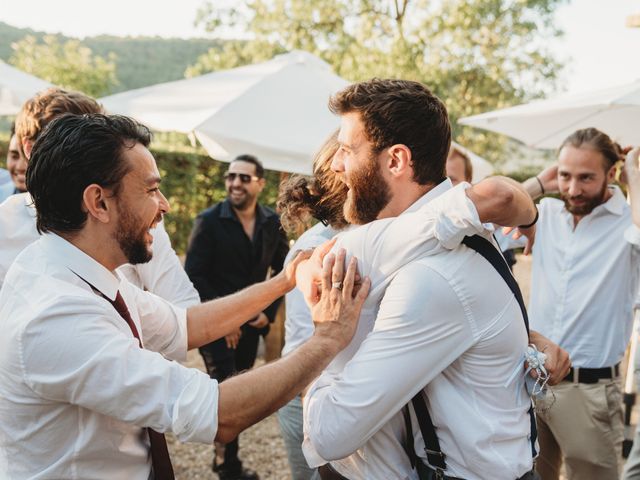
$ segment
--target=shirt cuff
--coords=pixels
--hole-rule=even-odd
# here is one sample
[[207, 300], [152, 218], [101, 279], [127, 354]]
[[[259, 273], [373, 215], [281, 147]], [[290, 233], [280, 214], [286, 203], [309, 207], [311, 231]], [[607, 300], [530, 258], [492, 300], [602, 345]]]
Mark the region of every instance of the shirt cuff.
[[640, 247], [640, 229], [635, 224], [631, 224], [626, 230], [624, 234], [625, 240], [636, 247]]
[[476, 207], [466, 194], [466, 189], [470, 188], [471, 184], [463, 182], [432, 201], [429, 205], [436, 208], [438, 215], [435, 231], [435, 236], [444, 248], [450, 249], [454, 249], [460, 245], [465, 236], [469, 236], [486, 232], [487, 230], [481, 222]]
[[212, 379], [205, 373], [192, 369], [194, 374], [180, 393], [174, 405], [172, 415], [172, 431], [181, 442], [196, 442], [208, 444], [212, 444], [217, 433], [218, 421], [218, 405], [219, 395], [218, 382]]
[[161, 352], [164, 357], [168, 359], [183, 362], [187, 360], [188, 344], [187, 315], [187, 309], [170, 304], [169, 305], [173, 310], [175, 315], [177, 332], [176, 331], [175, 339], [170, 345]]

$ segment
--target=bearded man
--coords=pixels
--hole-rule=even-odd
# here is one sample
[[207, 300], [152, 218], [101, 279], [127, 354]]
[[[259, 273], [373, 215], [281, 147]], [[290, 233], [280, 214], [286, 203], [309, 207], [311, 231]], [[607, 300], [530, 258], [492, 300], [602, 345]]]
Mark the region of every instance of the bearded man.
[[[225, 176], [227, 199], [202, 212], [196, 219], [186, 257], [185, 268], [203, 302], [234, 293], [248, 286], [265, 280], [270, 269], [274, 274], [282, 270], [284, 260], [288, 252], [288, 242], [277, 214], [272, 210], [257, 203], [257, 199], [265, 185], [264, 168], [256, 156], [244, 154], [237, 157], [231, 162]], [[255, 361], [260, 336], [268, 333], [270, 323], [274, 321], [279, 299], [239, 329], [223, 338], [199, 348], [210, 377], [221, 382], [236, 372], [250, 369]], [[243, 467], [238, 455], [238, 439], [226, 445], [216, 442], [216, 455], [213, 462], [213, 468], [221, 480], [242, 479], [258, 479], [256, 473]]]
[[623, 434], [623, 420], [621, 403], [620, 364], [631, 334], [634, 300], [637, 292], [640, 236], [637, 226], [632, 223], [632, 211], [620, 189], [613, 184], [616, 163], [621, 157], [620, 150], [607, 135], [593, 128], [576, 131], [565, 140], [559, 149], [558, 163], [525, 182], [525, 186], [533, 198], [546, 193], [560, 193], [561, 199], [545, 198], [540, 202], [535, 245], [533, 249], [533, 267], [529, 311], [531, 326], [569, 352], [574, 366], [565, 380], [554, 388], [555, 401], [550, 409], [542, 408], [538, 413], [540, 453], [536, 468], [544, 480], [559, 478], [560, 465], [564, 459], [568, 479], [619, 479], [618, 462]]

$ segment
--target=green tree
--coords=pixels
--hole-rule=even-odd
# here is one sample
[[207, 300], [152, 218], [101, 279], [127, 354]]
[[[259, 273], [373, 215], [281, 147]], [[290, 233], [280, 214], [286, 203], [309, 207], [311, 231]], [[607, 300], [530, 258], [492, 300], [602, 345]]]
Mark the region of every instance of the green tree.
[[472, 144], [474, 149], [495, 160], [502, 149], [502, 141], [495, 136], [457, 127], [455, 121], [460, 117], [510, 105], [541, 96], [554, 87], [561, 67], [541, 41], [562, 34], [553, 24], [553, 11], [563, 0], [245, 0], [225, 9], [209, 1], [200, 9], [197, 20], [214, 34], [227, 35], [229, 31], [248, 32], [245, 39], [231, 42], [202, 56], [186, 73], [193, 75], [267, 59], [280, 52], [301, 49], [316, 54], [332, 65], [336, 73], [352, 81], [364, 80], [374, 76], [412, 79], [423, 82], [446, 101], [458, 140]]
[[93, 55], [92, 51], [77, 40], [68, 40], [62, 44], [54, 35], [45, 35], [40, 43], [34, 36], [27, 36], [21, 40], [12, 44], [13, 54], [8, 62], [25, 71], [64, 88], [81, 91], [94, 97], [98, 97], [108, 94], [113, 86], [117, 84], [115, 61], [115, 55], [110, 54], [105, 57]]

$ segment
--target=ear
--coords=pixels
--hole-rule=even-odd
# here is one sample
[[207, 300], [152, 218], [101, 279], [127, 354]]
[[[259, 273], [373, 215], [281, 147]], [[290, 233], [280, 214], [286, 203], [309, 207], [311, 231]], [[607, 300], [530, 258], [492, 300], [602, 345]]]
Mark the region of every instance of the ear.
[[405, 176], [408, 171], [411, 171], [412, 165], [412, 161], [411, 150], [405, 144], [397, 144], [388, 148], [387, 152], [389, 156], [387, 163], [387, 167], [391, 175], [395, 177]]
[[113, 214], [113, 196], [109, 196], [107, 190], [96, 184], [92, 184], [87, 186], [83, 193], [83, 210], [85, 210], [90, 218], [93, 218], [102, 223], [109, 223]]
[[257, 182], [260, 190], [261, 192], [264, 187], [265, 187], [266, 183], [266, 179], [264, 178], [259, 178]]
[[22, 146], [22, 150], [27, 160], [30, 159], [33, 146], [34, 142], [32, 140], [23, 138], [21, 141]]
[[612, 183], [615, 181], [616, 177], [617, 167], [619, 162], [610, 167], [610, 168], [607, 173], [607, 183]]

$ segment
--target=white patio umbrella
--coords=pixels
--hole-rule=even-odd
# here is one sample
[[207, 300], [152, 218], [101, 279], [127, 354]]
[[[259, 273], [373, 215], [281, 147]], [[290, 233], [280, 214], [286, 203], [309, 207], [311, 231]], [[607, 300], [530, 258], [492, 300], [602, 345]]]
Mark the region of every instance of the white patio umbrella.
[[471, 162], [473, 169], [473, 174], [472, 183], [476, 183], [493, 174], [495, 172], [492, 164], [482, 157], [461, 145], [453, 141], [452, 142], [451, 148], [459, 151], [468, 156]]
[[586, 93], [564, 95], [551, 99], [539, 101], [468, 117], [462, 118], [459, 123], [507, 135], [524, 143], [530, 147], [544, 149], [556, 149], [563, 140], [577, 129], [594, 127], [606, 133], [623, 146], [640, 144], [640, 79], [629, 84]]
[[328, 64], [307, 52], [293, 51], [266, 62], [203, 75], [198, 77], [150, 86], [105, 97], [100, 100], [109, 112], [132, 116], [153, 129], [164, 131], [193, 132], [210, 155], [217, 159], [229, 161], [239, 154], [248, 153], [256, 155], [268, 169], [298, 173], [311, 173], [312, 156], [326, 138], [339, 124], [339, 119], [328, 111], [327, 104], [330, 95], [349, 83], [332, 72]]
[[32, 75], [26, 73], [14, 67], [7, 64], [0, 60], [0, 115], [14, 115], [18, 113], [24, 102], [38, 92], [52, 86], [50, 83]]

